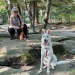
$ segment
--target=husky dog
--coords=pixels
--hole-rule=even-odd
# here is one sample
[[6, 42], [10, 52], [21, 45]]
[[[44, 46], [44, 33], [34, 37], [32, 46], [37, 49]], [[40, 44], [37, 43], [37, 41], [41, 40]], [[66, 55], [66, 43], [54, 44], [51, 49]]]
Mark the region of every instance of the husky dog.
[[57, 62], [57, 58], [55, 54], [53, 52], [52, 44], [50, 36], [50, 32], [49, 28], [46, 32], [43, 28], [42, 30], [42, 34], [41, 43], [41, 61], [40, 70], [36, 73], [38, 73], [42, 72], [43, 66], [44, 63], [45, 67], [44, 68], [48, 67], [47, 68], [47, 72], [49, 75], [50, 71], [50, 66], [52, 69], [56, 69], [55, 68]]

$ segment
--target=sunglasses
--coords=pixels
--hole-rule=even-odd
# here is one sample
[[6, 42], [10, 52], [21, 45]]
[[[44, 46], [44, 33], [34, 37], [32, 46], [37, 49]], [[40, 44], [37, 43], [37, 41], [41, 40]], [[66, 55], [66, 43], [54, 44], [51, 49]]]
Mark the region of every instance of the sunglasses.
[[18, 13], [18, 11], [14, 11], [14, 13]]

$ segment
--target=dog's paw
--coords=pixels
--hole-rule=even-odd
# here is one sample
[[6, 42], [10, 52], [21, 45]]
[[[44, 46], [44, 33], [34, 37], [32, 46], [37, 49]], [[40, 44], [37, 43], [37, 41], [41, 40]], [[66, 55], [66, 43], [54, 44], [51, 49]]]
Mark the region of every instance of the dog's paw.
[[52, 66], [52, 69], [55, 70], [56, 66]]
[[55, 64], [51, 64], [51, 68], [54, 70], [56, 66]]
[[52, 67], [53, 70], [55, 70], [55, 67]]
[[50, 71], [47, 71], [47, 74], [50, 74]]
[[40, 70], [35, 74], [38, 74], [42, 72], [42, 70]]
[[44, 66], [43, 69], [46, 69], [47, 67], [48, 66]]

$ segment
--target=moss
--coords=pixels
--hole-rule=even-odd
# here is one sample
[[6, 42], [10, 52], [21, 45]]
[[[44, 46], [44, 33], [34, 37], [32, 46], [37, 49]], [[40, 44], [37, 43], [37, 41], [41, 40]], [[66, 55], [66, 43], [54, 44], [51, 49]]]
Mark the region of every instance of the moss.
[[22, 64], [31, 65], [34, 61], [35, 63], [35, 56], [34, 58], [31, 54], [27, 53], [21, 56], [21, 60]]

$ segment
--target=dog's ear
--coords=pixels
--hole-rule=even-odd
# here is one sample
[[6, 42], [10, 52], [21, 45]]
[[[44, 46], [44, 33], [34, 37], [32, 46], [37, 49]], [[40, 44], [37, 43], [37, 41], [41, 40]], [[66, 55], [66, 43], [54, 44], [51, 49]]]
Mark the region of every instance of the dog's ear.
[[45, 29], [42, 29], [41, 35], [42, 34], [46, 33], [45, 32]]
[[48, 28], [47, 33], [50, 34], [50, 29], [49, 30]]

